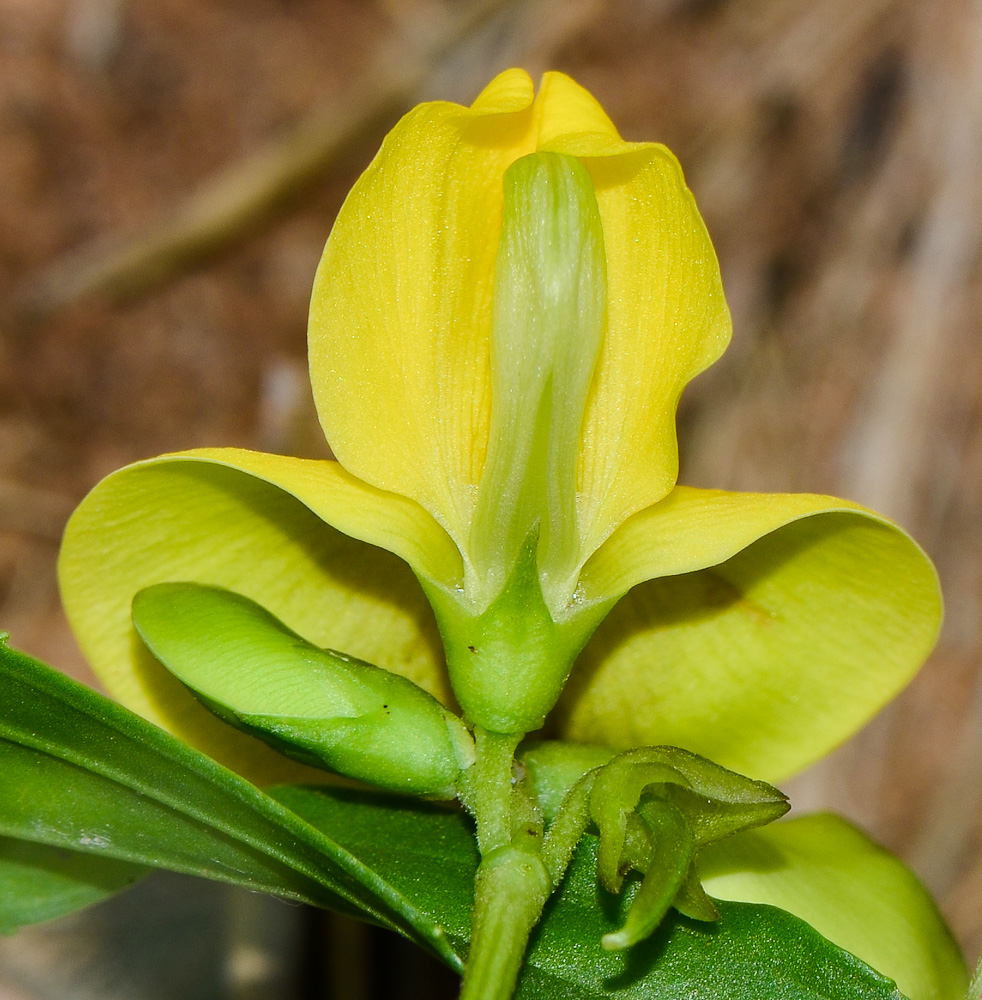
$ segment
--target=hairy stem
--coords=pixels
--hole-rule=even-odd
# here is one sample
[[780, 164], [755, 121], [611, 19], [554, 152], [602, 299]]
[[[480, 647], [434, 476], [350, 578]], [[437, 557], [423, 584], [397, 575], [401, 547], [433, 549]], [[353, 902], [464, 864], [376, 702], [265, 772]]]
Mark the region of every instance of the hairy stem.
[[514, 777], [514, 752], [523, 734], [499, 734], [475, 728], [477, 758], [469, 773], [461, 798], [475, 819], [482, 860], [476, 878], [470, 951], [460, 1000], [509, 1000], [514, 990], [531, 932], [554, 885], [542, 859], [542, 824], [537, 807]]
[[461, 795], [462, 802], [475, 819], [479, 849], [483, 858], [495, 850], [510, 843], [513, 823], [513, 775], [514, 753], [524, 734], [498, 734], [476, 727], [474, 732], [476, 747], [476, 761], [467, 773], [467, 781]]
[[523, 962], [529, 936], [539, 919], [543, 907], [552, 889], [552, 883], [538, 855], [512, 846], [498, 849], [483, 859], [478, 872], [470, 954], [465, 974], [461, 1000], [507, 1000], [512, 994]]

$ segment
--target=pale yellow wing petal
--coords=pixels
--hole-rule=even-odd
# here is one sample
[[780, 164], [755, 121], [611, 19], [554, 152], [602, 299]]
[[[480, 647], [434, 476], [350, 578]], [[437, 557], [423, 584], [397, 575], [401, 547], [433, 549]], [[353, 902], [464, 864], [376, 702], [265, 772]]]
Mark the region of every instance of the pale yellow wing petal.
[[717, 898], [775, 905], [805, 920], [827, 938], [894, 980], [909, 1000], [962, 1000], [969, 978], [958, 947], [928, 892], [899, 860], [842, 819], [831, 814], [818, 814], [775, 824], [730, 838], [701, 852], [698, 863], [707, 893]]
[[679, 489], [673, 497], [623, 526], [597, 554], [596, 574], [586, 580], [609, 597], [646, 576], [615, 607], [581, 655], [559, 707], [560, 729], [566, 739], [621, 747], [666, 744], [684, 747], [750, 776], [776, 782], [819, 758], [858, 729], [908, 682], [933, 647], [941, 617], [940, 591], [931, 562], [908, 536], [886, 520], [828, 497], [782, 497]]

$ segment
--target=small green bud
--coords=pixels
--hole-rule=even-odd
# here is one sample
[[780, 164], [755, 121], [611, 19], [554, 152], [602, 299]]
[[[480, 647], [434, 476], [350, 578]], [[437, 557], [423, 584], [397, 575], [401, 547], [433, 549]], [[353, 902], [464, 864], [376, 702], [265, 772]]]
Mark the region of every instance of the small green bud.
[[385, 789], [419, 795], [454, 798], [460, 772], [474, 760], [473, 742], [462, 721], [409, 679], [351, 657], [307, 642], [264, 608], [243, 596], [220, 588], [190, 583], [161, 583], [138, 592], [133, 601], [133, 618], [137, 631], [155, 656], [219, 717], [265, 741], [288, 756]]
[[633, 870], [644, 876], [619, 930], [604, 937], [603, 947], [614, 950], [625, 949], [651, 935], [671, 906], [690, 918], [705, 921], [719, 920], [719, 910], [703, 889], [694, 860], [701, 849], [732, 834], [767, 824], [783, 815], [789, 807], [785, 795], [770, 785], [744, 777], [688, 751], [673, 747], [642, 747], [615, 755], [611, 749], [551, 741], [526, 746], [519, 754], [527, 785], [533, 790], [548, 822], [544, 844], [545, 862], [555, 883], [561, 876], [581, 835], [593, 824], [599, 833], [597, 875], [610, 892], [621, 893], [625, 875]]
[[625, 872], [634, 868], [645, 876], [620, 930], [603, 938], [604, 948], [624, 949], [647, 937], [656, 928], [671, 905], [692, 918], [711, 921], [719, 918], [718, 910], [702, 888], [694, 863], [698, 850], [735, 833], [770, 823], [789, 810], [785, 795], [768, 784], [748, 778], [683, 749], [663, 746], [639, 748], [622, 753], [595, 772], [589, 798], [589, 814], [599, 830], [598, 877], [610, 891], [620, 892]]

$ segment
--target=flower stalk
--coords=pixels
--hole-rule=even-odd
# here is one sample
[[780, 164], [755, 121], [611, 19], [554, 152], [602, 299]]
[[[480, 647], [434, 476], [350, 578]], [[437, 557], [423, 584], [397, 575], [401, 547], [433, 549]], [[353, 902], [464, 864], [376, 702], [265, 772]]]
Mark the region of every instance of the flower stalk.
[[529, 937], [555, 884], [542, 861], [543, 824], [538, 809], [523, 783], [516, 780], [514, 754], [521, 737], [492, 733], [478, 727], [475, 731], [476, 763], [465, 773], [461, 799], [475, 819], [481, 860], [476, 879], [470, 951], [462, 990], [462, 1000], [506, 1000], [511, 996], [525, 953]]
[[527, 851], [515, 845], [500, 848], [482, 859], [475, 885], [475, 903], [472, 925], [471, 947], [463, 981], [461, 1000], [508, 1000], [512, 995], [524, 958], [530, 934], [538, 922], [553, 885], [538, 853]]

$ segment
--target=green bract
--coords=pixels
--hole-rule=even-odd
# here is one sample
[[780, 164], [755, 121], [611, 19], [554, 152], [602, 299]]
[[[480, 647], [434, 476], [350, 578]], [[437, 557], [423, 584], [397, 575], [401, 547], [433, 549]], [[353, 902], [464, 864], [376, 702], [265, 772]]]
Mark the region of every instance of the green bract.
[[138, 592], [133, 601], [134, 625], [154, 655], [220, 717], [293, 757], [390, 790], [448, 798], [456, 798], [456, 784], [463, 769], [474, 762], [474, 745], [461, 721], [420, 688], [399, 675], [307, 643], [253, 601], [224, 590], [193, 584], [160, 584]]

